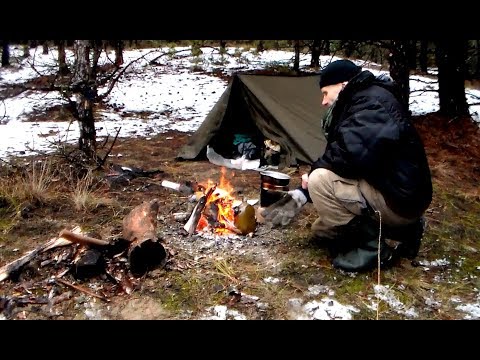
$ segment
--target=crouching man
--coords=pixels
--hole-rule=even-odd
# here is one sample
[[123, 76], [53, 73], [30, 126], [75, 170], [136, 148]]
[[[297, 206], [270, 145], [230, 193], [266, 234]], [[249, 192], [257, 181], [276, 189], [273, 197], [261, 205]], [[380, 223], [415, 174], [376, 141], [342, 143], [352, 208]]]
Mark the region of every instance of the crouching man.
[[322, 124], [327, 140], [325, 152], [312, 166], [310, 173], [302, 176], [302, 187], [289, 192], [284, 198], [264, 211], [263, 216], [275, 224], [287, 224], [307, 202], [312, 202], [319, 216], [312, 226], [313, 234], [317, 242], [330, 250], [333, 266], [348, 271], [362, 271], [376, 267], [379, 250], [381, 267], [387, 267], [399, 256], [414, 259], [418, 253], [424, 229], [423, 214], [432, 201], [432, 190], [431, 175], [422, 141], [409, 119], [409, 112], [401, 103], [394, 83], [389, 79], [375, 77], [370, 71], [364, 71], [349, 60], [339, 60], [329, 64], [320, 73], [320, 89], [323, 96], [322, 105], [330, 108]]

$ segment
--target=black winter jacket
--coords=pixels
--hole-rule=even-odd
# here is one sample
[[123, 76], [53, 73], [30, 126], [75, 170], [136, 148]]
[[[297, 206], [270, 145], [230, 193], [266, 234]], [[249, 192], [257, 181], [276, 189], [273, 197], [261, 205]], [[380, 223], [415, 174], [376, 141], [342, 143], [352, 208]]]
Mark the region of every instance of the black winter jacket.
[[327, 144], [324, 154], [312, 166], [312, 171], [317, 168], [326, 168], [345, 178], [364, 179], [372, 186], [382, 193], [388, 206], [401, 217], [414, 218], [421, 216], [431, 203], [432, 197], [431, 175], [422, 141], [409, 119], [409, 115], [395, 95], [395, 85], [391, 82], [378, 80], [370, 71], [363, 71], [349, 82], [340, 93], [332, 113], [332, 119], [327, 138]]

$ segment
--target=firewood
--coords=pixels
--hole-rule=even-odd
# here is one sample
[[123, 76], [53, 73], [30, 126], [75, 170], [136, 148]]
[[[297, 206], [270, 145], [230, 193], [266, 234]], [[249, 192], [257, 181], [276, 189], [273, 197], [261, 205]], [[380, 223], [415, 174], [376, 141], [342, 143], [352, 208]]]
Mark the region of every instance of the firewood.
[[99, 245], [104, 246], [109, 245], [109, 242], [104, 240], [94, 238], [84, 235], [80, 234], [64, 229], [59, 234], [60, 238], [63, 238], [72, 242], [89, 245]]
[[[23, 266], [29, 262], [33, 259], [38, 255], [46, 251], [57, 247], [64, 246], [72, 244], [70, 240], [60, 235], [60, 237], [55, 237], [19, 258], [7, 264], [0, 268], [0, 282], [1, 282], [10, 277], [12, 273], [19, 270]], [[67, 232], [75, 237], [78, 236], [81, 231], [80, 227], [76, 227], [71, 231]]]
[[123, 238], [131, 243], [137, 240], [156, 239], [156, 232], [158, 223], [157, 216], [159, 209], [159, 204], [158, 199], [152, 199], [151, 201], [142, 203], [134, 208], [123, 220]]
[[54, 243], [58, 239], [54, 238], [36, 248], [18, 259], [11, 262], [7, 264], [0, 268], [0, 283], [6, 279], [13, 273], [18, 270], [24, 265], [31, 261], [33, 259], [39, 254], [43, 252], [46, 247]]
[[191, 215], [184, 227], [185, 230], [191, 235], [195, 232], [196, 228], [201, 217], [204, 209], [207, 203], [210, 196], [212, 195], [216, 188], [216, 184], [214, 186], [210, 188], [204, 196], [200, 198], [193, 210]]

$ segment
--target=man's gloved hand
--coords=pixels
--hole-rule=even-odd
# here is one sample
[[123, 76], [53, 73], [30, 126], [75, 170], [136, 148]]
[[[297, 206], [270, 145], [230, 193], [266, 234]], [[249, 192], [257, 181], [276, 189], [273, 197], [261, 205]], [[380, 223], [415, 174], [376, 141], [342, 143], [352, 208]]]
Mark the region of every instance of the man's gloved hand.
[[307, 203], [307, 198], [304, 194], [300, 189], [295, 189], [287, 193], [279, 200], [262, 211], [261, 214], [267, 222], [271, 222], [273, 226], [284, 226], [288, 225], [295, 216], [299, 213], [301, 208]]

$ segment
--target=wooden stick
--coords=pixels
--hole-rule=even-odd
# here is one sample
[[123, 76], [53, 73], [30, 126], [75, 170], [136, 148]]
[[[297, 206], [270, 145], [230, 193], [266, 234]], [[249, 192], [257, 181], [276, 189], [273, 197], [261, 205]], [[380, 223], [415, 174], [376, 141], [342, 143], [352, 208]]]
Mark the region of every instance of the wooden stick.
[[19, 269], [24, 265], [29, 262], [44, 250], [48, 246], [54, 243], [57, 239], [55, 238], [41, 245], [35, 249], [24, 255], [18, 259], [11, 262], [7, 264], [0, 268], [0, 282], [6, 279], [15, 271]]
[[200, 198], [192, 212], [192, 213], [189, 219], [185, 225], [184, 228], [191, 236], [195, 231], [204, 209], [207, 203], [208, 199], [216, 189], [216, 185], [212, 186], [207, 192], [208, 193], [201, 198]]
[[98, 295], [85, 288], [78, 285], [72, 284], [62, 279], [58, 278], [56, 278], [55, 281], [59, 283], [77, 290], [86, 294], [100, 299], [106, 302], [110, 302], [110, 300], [104, 296]]
[[59, 237], [69, 240], [69, 241], [83, 244], [92, 245], [90, 244], [105, 246], [111, 244], [107, 241], [98, 239], [87, 236], [80, 234], [75, 233], [71, 231], [65, 229], [60, 232]]

